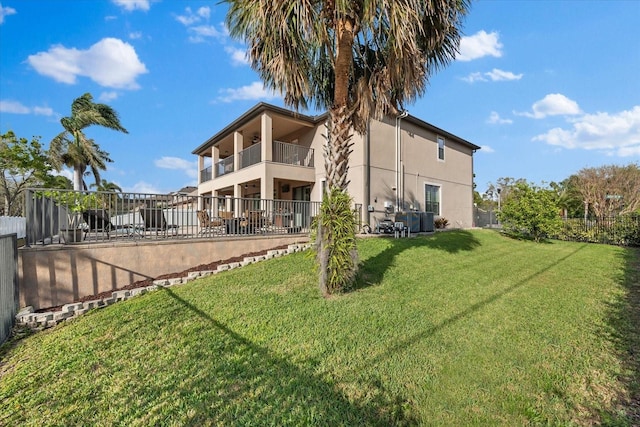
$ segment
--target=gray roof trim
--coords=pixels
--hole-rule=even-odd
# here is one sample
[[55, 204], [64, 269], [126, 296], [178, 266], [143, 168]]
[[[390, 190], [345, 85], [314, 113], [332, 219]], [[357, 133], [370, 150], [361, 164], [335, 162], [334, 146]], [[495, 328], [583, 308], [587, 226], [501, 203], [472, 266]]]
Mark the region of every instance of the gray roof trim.
[[[307, 121], [315, 125], [328, 119], [328, 112], [314, 116], [309, 116], [287, 109], [263, 102], [260, 102], [239, 117], [220, 131], [192, 151], [192, 154], [198, 154], [207, 148], [213, 146], [228, 134], [255, 117], [267, 111], [274, 112], [281, 115], [301, 120]], [[409, 114], [404, 120], [429, 130], [448, 139], [454, 140], [474, 150], [482, 148], [474, 144], [453, 134]]]
[[451, 139], [469, 147], [474, 150], [479, 150], [481, 147], [474, 144], [466, 140], [433, 125], [418, 118], [409, 114], [404, 120], [412, 123], [416, 125], [427, 129], [441, 136], [445, 137], [445, 139]]
[[327, 113], [317, 116], [310, 116], [298, 113], [294, 111], [287, 109], [263, 102], [260, 102], [254, 106], [231, 123], [192, 151], [192, 154], [198, 154], [205, 149], [214, 145], [220, 140], [236, 129], [253, 119], [257, 116], [267, 111], [297, 119], [307, 121], [315, 125], [325, 117]]

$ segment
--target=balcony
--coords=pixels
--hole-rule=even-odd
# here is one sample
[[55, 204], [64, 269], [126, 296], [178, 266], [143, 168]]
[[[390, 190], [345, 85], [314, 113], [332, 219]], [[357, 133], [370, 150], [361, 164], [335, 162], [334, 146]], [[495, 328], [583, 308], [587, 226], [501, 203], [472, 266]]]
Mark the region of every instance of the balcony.
[[[234, 156], [232, 155], [220, 160], [216, 164], [215, 177], [219, 177], [234, 171]], [[200, 181], [203, 182], [205, 181]]]
[[[275, 163], [300, 166], [314, 168], [314, 149], [294, 144], [277, 141], [273, 141], [272, 154], [272, 161]], [[232, 155], [218, 161], [213, 167], [208, 167], [200, 171], [200, 183], [210, 181], [210, 180], [230, 173], [234, 171], [234, 156]], [[239, 157], [239, 170], [258, 163], [262, 162], [261, 149], [262, 143], [257, 143], [237, 153]], [[214, 174], [212, 177], [212, 168]]]
[[256, 143], [250, 147], [239, 152], [239, 168], [241, 169], [261, 162], [261, 143]]
[[277, 163], [310, 167], [314, 167], [314, 149], [293, 144], [277, 141], [273, 141], [273, 161]]

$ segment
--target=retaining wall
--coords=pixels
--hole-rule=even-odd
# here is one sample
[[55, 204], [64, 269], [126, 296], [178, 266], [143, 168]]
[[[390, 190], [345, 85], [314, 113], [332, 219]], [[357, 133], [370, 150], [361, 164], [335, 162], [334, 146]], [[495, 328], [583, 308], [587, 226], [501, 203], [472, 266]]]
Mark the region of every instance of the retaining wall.
[[18, 268], [20, 289], [20, 307], [30, 306], [37, 310], [72, 303], [81, 298], [115, 290], [138, 281], [178, 272], [200, 265], [287, 245], [309, 242], [308, 236], [297, 236], [276, 235], [272, 236], [255, 236], [239, 238], [224, 238], [193, 240], [150, 241], [134, 240], [127, 242], [113, 242], [21, 248], [19, 252]]

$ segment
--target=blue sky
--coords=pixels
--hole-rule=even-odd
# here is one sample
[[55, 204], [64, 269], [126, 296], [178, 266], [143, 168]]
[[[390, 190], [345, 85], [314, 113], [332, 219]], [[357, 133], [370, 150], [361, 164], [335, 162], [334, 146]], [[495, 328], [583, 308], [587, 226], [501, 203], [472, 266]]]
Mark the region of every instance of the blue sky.
[[[243, 43], [230, 39], [223, 23], [227, 8], [217, 1], [155, 0], [0, 0], [0, 132], [12, 130], [20, 137], [40, 136], [46, 144], [62, 130], [59, 119], [70, 114], [71, 101], [86, 92], [117, 110], [129, 135], [93, 127], [86, 131], [114, 160], [102, 177], [129, 191], [166, 193], [197, 182], [197, 160], [191, 151], [261, 100], [283, 106], [282, 98], [265, 90], [255, 73], [246, 65]], [[586, 167], [640, 162], [640, 0], [475, 0], [466, 20], [460, 54], [455, 62], [432, 77], [426, 95], [407, 108], [411, 114], [483, 147], [475, 156], [476, 184], [480, 192], [501, 177], [523, 178], [535, 183], [559, 181]]]

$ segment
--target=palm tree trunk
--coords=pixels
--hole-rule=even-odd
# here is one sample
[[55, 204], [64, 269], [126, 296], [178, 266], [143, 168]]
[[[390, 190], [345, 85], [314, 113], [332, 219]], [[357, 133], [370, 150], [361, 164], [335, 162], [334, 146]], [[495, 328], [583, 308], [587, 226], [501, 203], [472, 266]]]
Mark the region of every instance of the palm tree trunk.
[[83, 171], [80, 167], [76, 166], [74, 168], [74, 179], [73, 181], [74, 191], [83, 191]]
[[[351, 71], [353, 57], [352, 47], [354, 35], [353, 30], [353, 23], [350, 19], [344, 18], [338, 21], [337, 27], [334, 104], [330, 111], [330, 127], [324, 149], [325, 169], [327, 188], [326, 201], [331, 207], [330, 212], [338, 212], [338, 202], [333, 200], [334, 189], [338, 189], [342, 192], [346, 192], [348, 182], [349, 156], [351, 152], [351, 129], [350, 112], [348, 107], [349, 95], [349, 78]], [[320, 268], [320, 277], [319, 286], [321, 291], [325, 296], [335, 291], [346, 289], [353, 278], [357, 269], [355, 244], [348, 255], [351, 259], [339, 264], [350, 266], [340, 273], [342, 283], [328, 287], [329, 260], [334, 257], [346, 256], [344, 252], [334, 254], [332, 248], [340, 246], [334, 239], [338, 236], [344, 236], [336, 230], [324, 229], [323, 224], [318, 225], [318, 245], [317, 250]], [[336, 224], [336, 221], [327, 221], [326, 224]]]

